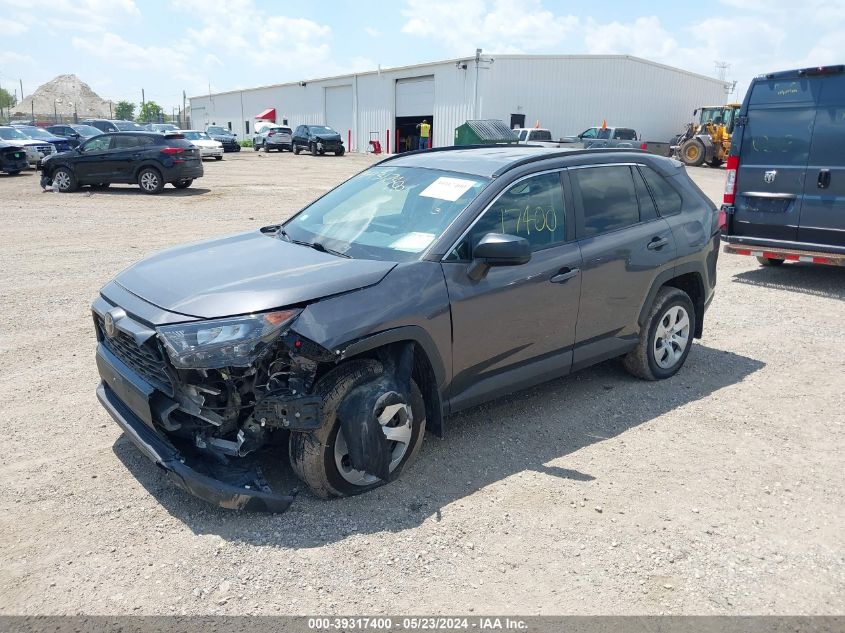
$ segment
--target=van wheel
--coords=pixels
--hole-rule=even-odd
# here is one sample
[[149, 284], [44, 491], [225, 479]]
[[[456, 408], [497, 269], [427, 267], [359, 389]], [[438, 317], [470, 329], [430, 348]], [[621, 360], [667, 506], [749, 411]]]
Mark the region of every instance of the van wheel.
[[770, 267], [781, 266], [786, 261], [783, 259], [777, 258], [755, 257], [761, 266]]
[[681, 158], [685, 165], [690, 166], [700, 166], [704, 163], [705, 157], [705, 150], [703, 144], [698, 139], [690, 139], [683, 144], [680, 151]]
[[75, 191], [78, 185], [75, 175], [68, 168], [60, 167], [53, 174], [52, 181], [61, 193], [66, 193]]
[[321, 427], [310, 433], [292, 432], [289, 444], [290, 463], [295, 473], [315, 495], [322, 498], [341, 497], [363, 493], [397, 479], [419, 450], [425, 429], [425, 408], [421, 393], [415, 382], [411, 382], [411, 401], [396, 409], [396, 405], [391, 405], [390, 410], [382, 412], [379, 419], [386, 436], [394, 440], [389, 475], [386, 481], [351, 467], [345, 441], [337, 414], [342, 402], [353, 389], [383, 374], [383, 365], [375, 359], [350, 360], [329, 372], [316, 384], [315, 392], [323, 397], [321, 412]]
[[637, 347], [625, 356], [623, 362], [626, 369], [633, 375], [646, 380], [662, 380], [670, 377], [679, 371], [688, 356], [692, 343], [696, 317], [693, 304], [689, 296], [683, 291], [677, 288], [664, 286], [658, 292], [641, 332]]
[[722, 159], [715, 158], [708, 162], [708, 165], [711, 167], [716, 168], [720, 167], [723, 163]]
[[139, 186], [144, 193], [151, 194], [157, 194], [161, 192], [164, 186], [164, 183], [161, 175], [156, 169], [147, 167], [141, 170], [138, 176], [138, 182]]

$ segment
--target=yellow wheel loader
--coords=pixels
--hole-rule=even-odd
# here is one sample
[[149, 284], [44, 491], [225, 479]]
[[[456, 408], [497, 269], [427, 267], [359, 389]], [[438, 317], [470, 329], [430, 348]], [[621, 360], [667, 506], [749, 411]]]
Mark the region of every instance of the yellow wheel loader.
[[693, 114], [697, 119], [687, 125], [685, 132], [676, 137], [672, 146], [672, 155], [688, 166], [699, 166], [705, 163], [713, 167], [718, 167], [725, 161], [729, 151], [736, 118], [740, 108], [740, 104], [729, 104], [722, 106], [703, 107], [695, 110]]

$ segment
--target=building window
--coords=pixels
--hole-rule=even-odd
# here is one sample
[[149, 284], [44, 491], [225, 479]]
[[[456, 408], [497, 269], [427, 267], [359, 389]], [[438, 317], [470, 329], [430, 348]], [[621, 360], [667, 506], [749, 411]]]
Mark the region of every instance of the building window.
[[250, 132], [250, 123], [247, 119], [247, 121], [245, 121], [245, 134], [249, 134]]
[[232, 128], [232, 123], [233, 122], [229, 121], [227, 123], [228, 130], [231, 132]]

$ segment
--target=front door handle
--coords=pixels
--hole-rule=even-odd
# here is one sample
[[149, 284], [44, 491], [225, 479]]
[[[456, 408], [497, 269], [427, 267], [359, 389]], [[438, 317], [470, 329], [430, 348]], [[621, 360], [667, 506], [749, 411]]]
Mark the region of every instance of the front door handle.
[[654, 236], [647, 246], [648, 250], [658, 250], [665, 246], [669, 243], [668, 239], [664, 237]]
[[563, 283], [581, 273], [579, 268], [574, 268], [564, 267], [555, 275], [551, 277], [550, 282], [555, 283]]
[[817, 186], [820, 190], [829, 187], [831, 179], [831, 174], [829, 169], [821, 169], [819, 172], [817, 182]]

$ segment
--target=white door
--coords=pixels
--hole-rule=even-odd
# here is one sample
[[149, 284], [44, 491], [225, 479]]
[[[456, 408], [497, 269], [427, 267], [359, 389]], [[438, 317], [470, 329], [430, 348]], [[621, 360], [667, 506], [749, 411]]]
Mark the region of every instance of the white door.
[[396, 80], [396, 117], [411, 117], [434, 116], [434, 76], [426, 76]]
[[[325, 121], [327, 125], [333, 128], [339, 133], [345, 145], [348, 143], [348, 137], [349, 131], [353, 129], [353, 110], [352, 85], [325, 87]], [[347, 151], [353, 148], [347, 147]], [[352, 143], [355, 144], [355, 138]]]

